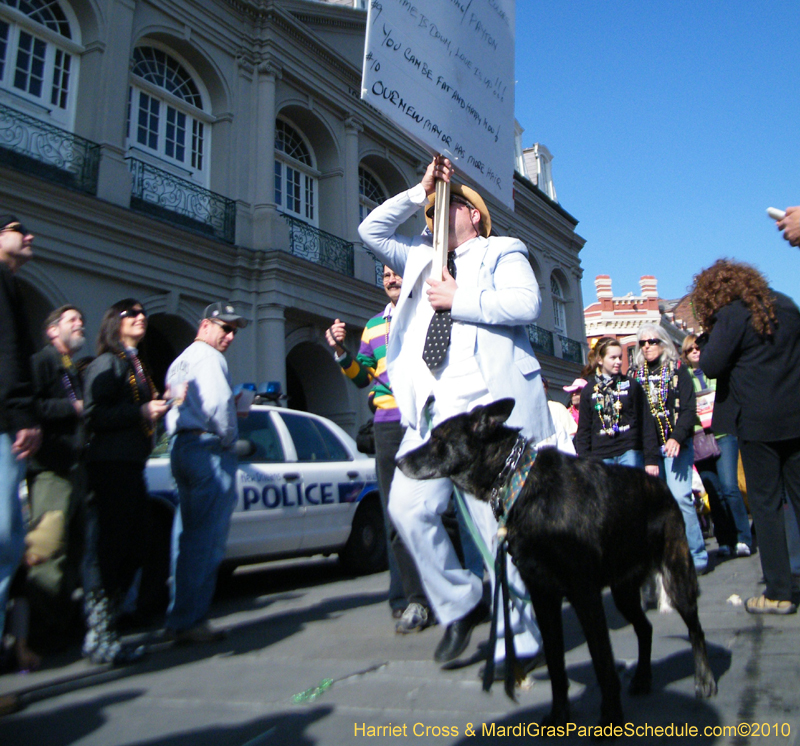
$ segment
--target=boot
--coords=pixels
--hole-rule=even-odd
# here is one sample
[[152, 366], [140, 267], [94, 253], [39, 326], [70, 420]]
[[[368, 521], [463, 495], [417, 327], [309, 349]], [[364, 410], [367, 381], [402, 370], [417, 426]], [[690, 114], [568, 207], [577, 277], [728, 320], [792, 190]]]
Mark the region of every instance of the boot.
[[124, 665], [136, 662], [145, 656], [145, 647], [141, 645], [129, 645], [123, 644], [116, 629], [116, 622], [115, 605], [108, 598], [103, 591], [96, 591], [87, 595], [87, 623], [89, 628], [85, 638], [82, 651], [83, 655], [96, 664]]

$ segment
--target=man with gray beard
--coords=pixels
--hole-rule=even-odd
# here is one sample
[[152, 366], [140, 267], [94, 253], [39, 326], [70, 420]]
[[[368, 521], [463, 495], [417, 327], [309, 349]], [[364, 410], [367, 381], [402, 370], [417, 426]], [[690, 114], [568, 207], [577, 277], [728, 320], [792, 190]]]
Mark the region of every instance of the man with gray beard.
[[48, 344], [31, 358], [35, 397], [35, 408], [43, 433], [42, 447], [29, 462], [28, 477], [32, 528], [26, 539], [25, 563], [29, 566], [26, 590], [32, 613], [32, 636], [55, 646], [63, 642], [71, 618], [71, 595], [77, 586], [83, 542], [84, 521], [83, 510], [84, 481], [81, 458], [84, 442], [82, 384], [72, 357], [84, 346], [84, 318], [79, 308], [65, 304], [52, 312], [45, 321], [44, 332]]

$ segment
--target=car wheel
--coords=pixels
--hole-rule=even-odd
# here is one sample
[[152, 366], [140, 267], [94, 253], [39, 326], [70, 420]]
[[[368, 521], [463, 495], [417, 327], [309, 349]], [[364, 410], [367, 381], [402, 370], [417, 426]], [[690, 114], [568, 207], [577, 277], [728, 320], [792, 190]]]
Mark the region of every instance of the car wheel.
[[339, 554], [340, 560], [347, 571], [356, 574], [370, 574], [387, 569], [387, 541], [383, 513], [377, 496], [362, 501], [357, 510], [353, 521], [351, 533], [344, 548]]

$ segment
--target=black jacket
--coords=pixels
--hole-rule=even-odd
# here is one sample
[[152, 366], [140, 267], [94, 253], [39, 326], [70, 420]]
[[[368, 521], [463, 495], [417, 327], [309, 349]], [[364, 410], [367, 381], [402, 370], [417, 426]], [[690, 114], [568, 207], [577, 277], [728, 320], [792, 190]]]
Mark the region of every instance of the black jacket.
[[771, 442], [800, 437], [800, 310], [790, 298], [772, 290], [777, 321], [771, 336], [759, 337], [751, 324], [751, 313], [743, 302], [738, 299], [717, 311], [711, 332], [697, 340], [701, 348], [700, 365], [705, 374], [718, 379], [712, 425], [714, 431], [736, 434], [743, 440]]
[[65, 382], [66, 375], [77, 399], [83, 398], [80, 379], [74, 366], [68, 371], [64, 365], [62, 356], [50, 343], [31, 358], [35, 397], [35, 410], [42, 428], [42, 445], [29, 464], [29, 472], [52, 471], [65, 475], [77, 461], [82, 450], [83, 438], [82, 420], [77, 414]]
[[90, 434], [87, 450], [87, 461], [134, 461], [144, 463], [152, 450], [152, 439], [147, 433], [147, 422], [141, 414], [141, 405], [152, 398], [148, 395], [137, 403], [130, 380], [133, 369], [129, 361], [107, 351], [95, 359], [86, 370], [84, 388], [84, 409], [86, 424]]
[[30, 366], [30, 358], [34, 351], [29, 329], [27, 315], [24, 310], [18, 285], [13, 274], [6, 264], [0, 262], [0, 352], [0, 432], [16, 433], [18, 430], [34, 426], [36, 422], [33, 404], [33, 389]]
[[[665, 405], [670, 431], [667, 435], [667, 439], [673, 439], [682, 446], [694, 433], [694, 427], [696, 419], [696, 395], [691, 375], [683, 364], [677, 362], [675, 371], [668, 382], [667, 395]], [[649, 386], [647, 380], [639, 377], [638, 371], [630, 370], [629, 375], [635, 373], [637, 378], [643, 387]], [[656, 375], [651, 372], [650, 376], [654, 381], [656, 377], [660, 380], [661, 366]], [[660, 445], [664, 445], [661, 441], [660, 430], [656, 424], [656, 432]], [[700, 364], [705, 374], [714, 376]], [[654, 424], [656, 419], [651, 414]], [[649, 399], [647, 406], [649, 410]]]
[[620, 411], [619, 426], [627, 429], [612, 437], [601, 432], [602, 426], [601, 421], [595, 409], [595, 390], [596, 378], [591, 379], [588, 385], [583, 388], [580, 399], [578, 428], [575, 438], [575, 444], [578, 455], [582, 457], [589, 456], [600, 459], [617, 457], [629, 450], [643, 450], [646, 465], [658, 465], [660, 455], [660, 446], [643, 388], [637, 381], [618, 374], [615, 378], [620, 388], [620, 402], [623, 406]]

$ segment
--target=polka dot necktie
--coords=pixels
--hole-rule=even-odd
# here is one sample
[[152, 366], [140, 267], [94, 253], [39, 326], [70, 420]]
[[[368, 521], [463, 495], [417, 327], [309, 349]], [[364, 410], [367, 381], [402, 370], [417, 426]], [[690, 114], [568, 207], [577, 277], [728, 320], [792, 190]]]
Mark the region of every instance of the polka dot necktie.
[[[433, 371], [439, 368], [444, 362], [450, 341], [452, 322], [450, 310], [436, 310], [428, 327], [422, 357], [429, 369]], [[454, 258], [454, 252], [448, 252], [447, 259], [447, 268], [453, 278], [457, 275]]]

